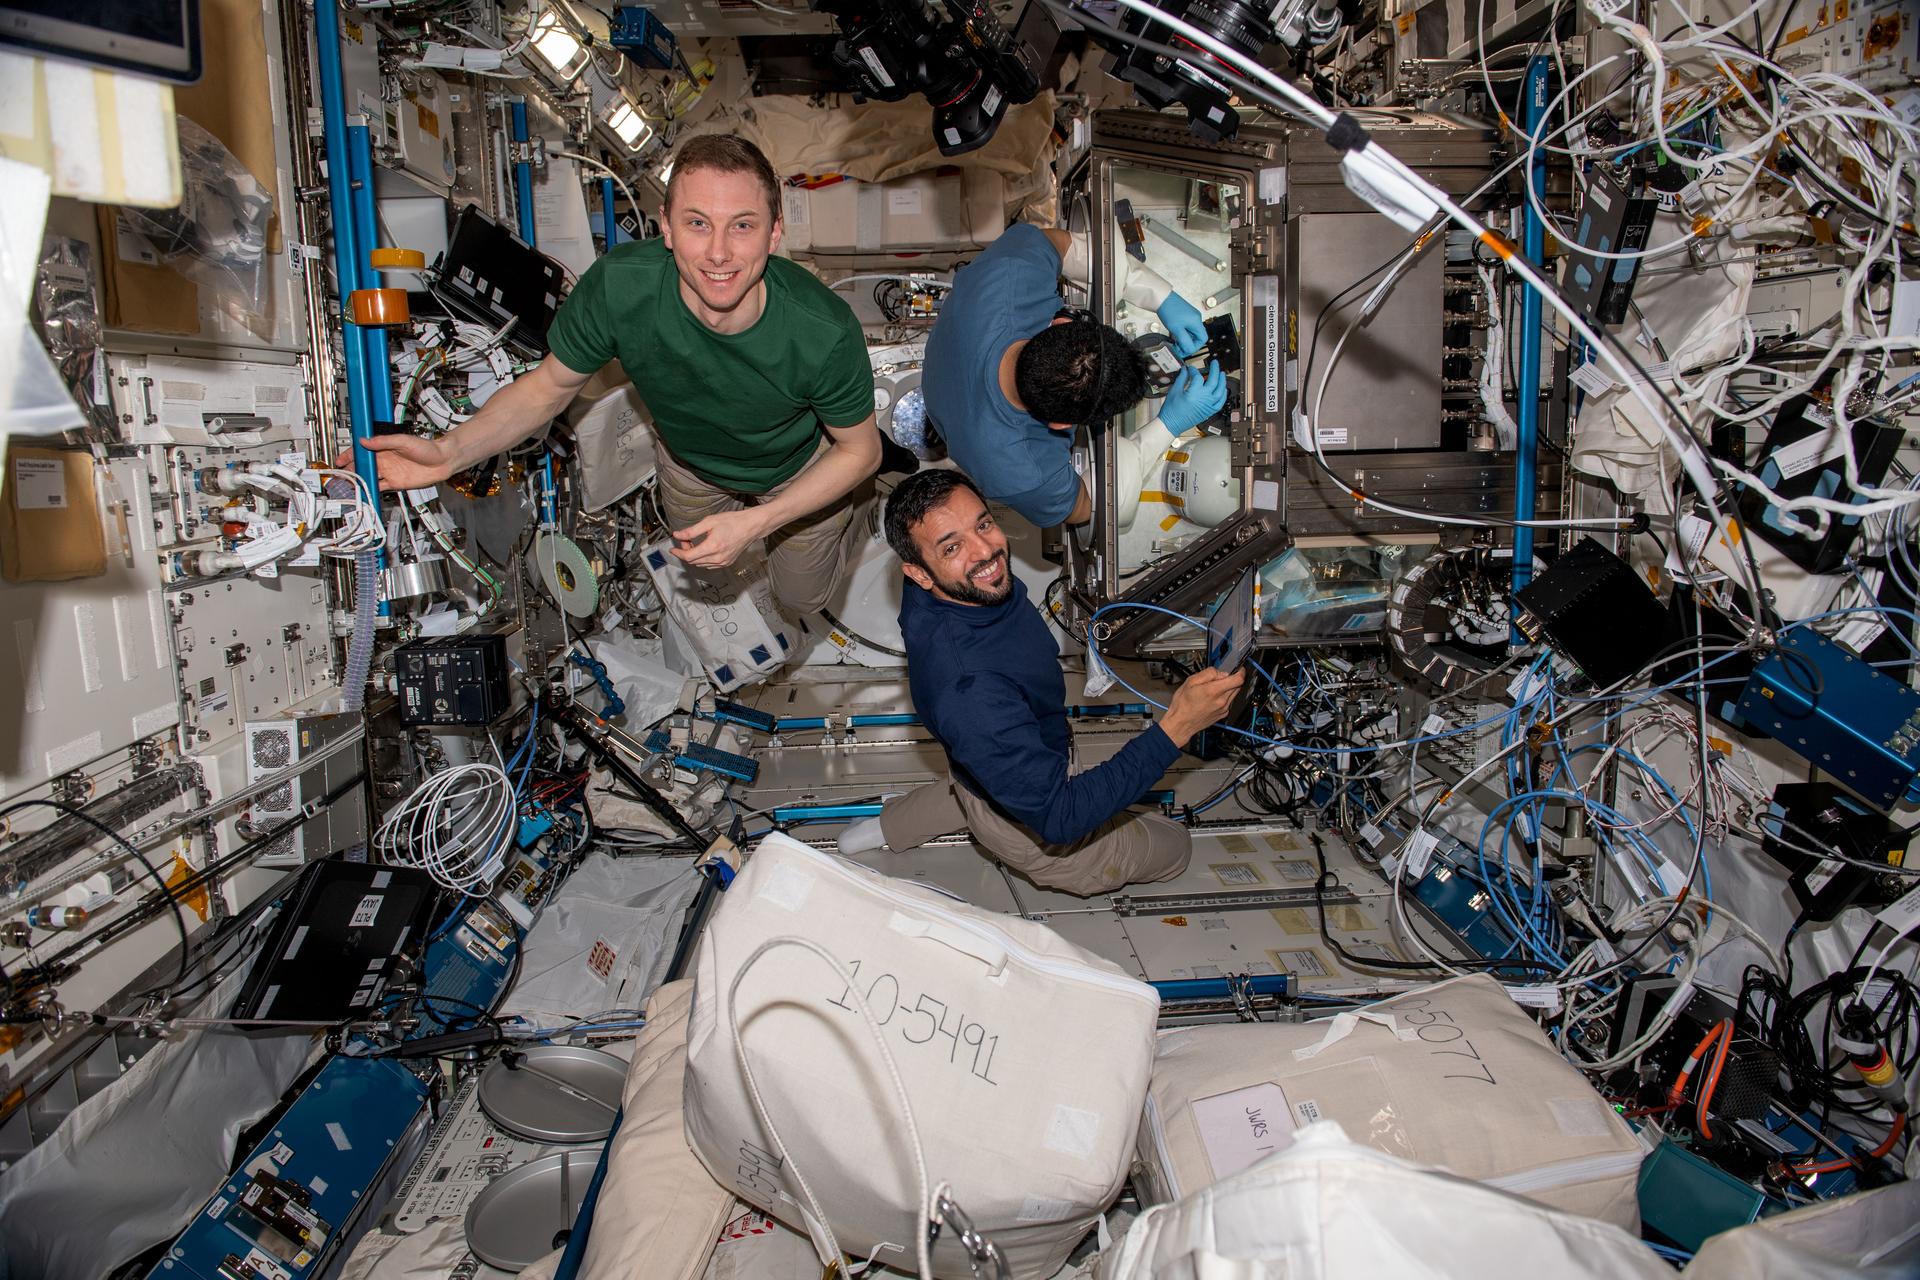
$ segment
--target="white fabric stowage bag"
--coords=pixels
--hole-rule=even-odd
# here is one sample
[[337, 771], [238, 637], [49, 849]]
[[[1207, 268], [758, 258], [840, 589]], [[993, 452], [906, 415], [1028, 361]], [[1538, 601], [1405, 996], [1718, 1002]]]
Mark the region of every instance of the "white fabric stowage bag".
[[[1039, 924], [979, 909], [830, 856], [776, 833], [763, 841], [725, 893], [698, 945], [685, 1103], [687, 1141], [714, 1176], [743, 1199], [810, 1235], [825, 1262], [830, 1245], [912, 1272], [924, 1214], [922, 1181], [900, 1095], [905, 1091], [930, 1188], [948, 1184], [952, 1201], [999, 1246], [1017, 1278], [1050, 1276], [1116, 1197], [1128, 1171], [1151, 1064], [1158, 993]], [[949, 1230], [932, 1250], [935, 1275], [968, 1278], [971, 1269]], [[736, 1048], [735, 1024], [771, 1133], [753, 1102]]]
[[1588, 1217], [1559, 1212], [1473, 1182], [1425, 1169], [1349, 1141], [1337, 1123], [1307, 1125], [1282, 1151], [1175, 1202], [1151, 1207], [1082, 1274], [1110, 1280], [1674, 1280], [1675, 1272], [1633, 1234]]
[[1450, 980], [1320, 1022], [1209, 1025], [1166, 1032], [1160, 1036], [1140, 1140], [1142, 1198], [1154, 1203], [1170, 1201], [1236, 1173], [1289, 1144], [1296, 1129], [1318, 1119], [1336, 1120], [1357, 1141], [1403, 1159], [1438, 1167], [1562, 1209], [1638, 1229], [1637, 1174], [1643, 1151], [1638, 1138], [1493, 979], [1480, 975]]

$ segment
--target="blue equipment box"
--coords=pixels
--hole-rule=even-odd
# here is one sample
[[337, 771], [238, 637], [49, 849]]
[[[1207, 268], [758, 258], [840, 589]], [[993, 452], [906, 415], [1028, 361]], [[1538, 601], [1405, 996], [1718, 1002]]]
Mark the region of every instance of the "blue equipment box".
[[1735, 711], [1745, 724], [1769, 735], [1884, 812], [1899, 802], [1920, 771], [1920, 692], [1878, 671], [1846, 648], [1805, 627], [1782, 634], [1778, 647], [1757, 664], [1741, 695]]
[[302, 1280], [318, 1274], [347, 1231], [358, 1206], [427, 1104], [428, 1085], [394, 1060], [335, 1056], [176, 1240], [149, 1274], [151, 1280]]
[[608, 42], [621, 51], [638, 66], [664, 70], [673, 67], [677, 50], [677, 39], [648, 8], [637, 6], [618, 6], [614, 10], [609, 28]]

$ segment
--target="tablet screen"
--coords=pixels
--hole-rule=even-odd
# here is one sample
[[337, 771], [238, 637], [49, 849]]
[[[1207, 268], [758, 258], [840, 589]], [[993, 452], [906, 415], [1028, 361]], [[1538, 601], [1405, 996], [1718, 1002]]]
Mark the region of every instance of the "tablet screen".
[[1230, 674], [1239, 669], [1251, 649], [1257, 628], [1255, 613], [1255, 570], [1249, 566], [1216, 606], [1209, 618], [1207, 652], [1209, 666]]

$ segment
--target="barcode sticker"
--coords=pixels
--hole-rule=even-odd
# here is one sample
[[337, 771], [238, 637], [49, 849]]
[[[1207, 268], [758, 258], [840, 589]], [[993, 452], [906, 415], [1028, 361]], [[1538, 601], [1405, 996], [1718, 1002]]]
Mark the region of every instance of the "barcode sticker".
[[1558, 1013], [1561, 1007], [1561, 993], [1558, 988], [1549, 984], [1519, 984], [1506, 986], [1507, 994], [1518, 1004], [1543, 1010], [1549, 1013]]

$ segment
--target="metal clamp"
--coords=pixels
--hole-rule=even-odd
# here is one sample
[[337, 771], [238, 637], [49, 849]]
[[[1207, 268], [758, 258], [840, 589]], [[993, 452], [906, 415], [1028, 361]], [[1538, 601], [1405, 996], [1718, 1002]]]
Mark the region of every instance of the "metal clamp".
[[[938, 1240], [943, 1224], [954, 1232], [956, 1240], [967, 1257], [971, 1271], [976, 1280], [1011, 1280], [1011, 1272], [1001, 1252], [993, 1241], [975, 1227], [971, 1220], [949, 1195], [942, 1192], [935, 1198], [935, 1216], [928, 1221], [928, 1244], [930, 1249]], [[991, 1270], [983, 1271], [983, 1264], [990, 1264]]]
[[1257, 1022], [1261, 1020], [1253, 1004], [1253, 990], [1250, 974], [1231, 974], [1226, 977], [1230, 997], [1234, 1005], [1238, 1020], [1246, 1022]]

